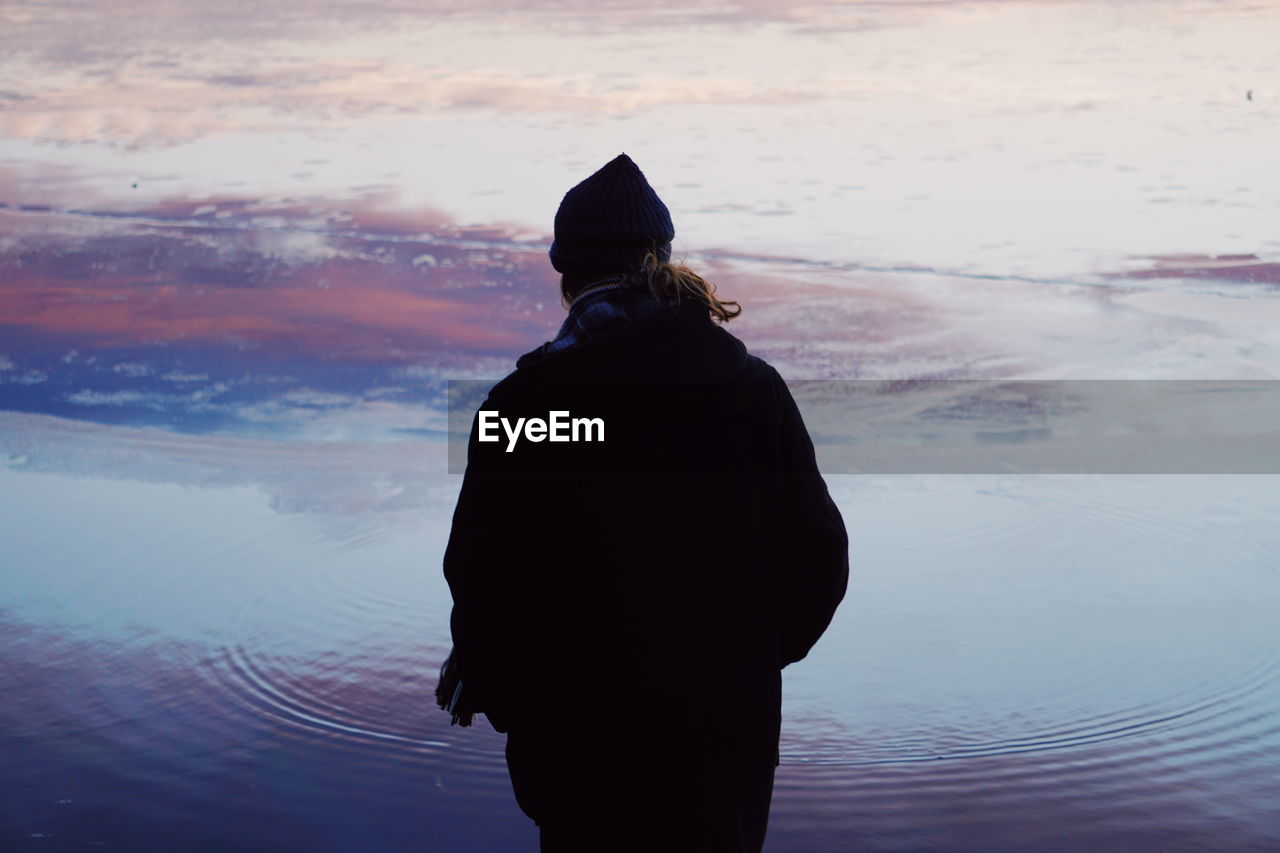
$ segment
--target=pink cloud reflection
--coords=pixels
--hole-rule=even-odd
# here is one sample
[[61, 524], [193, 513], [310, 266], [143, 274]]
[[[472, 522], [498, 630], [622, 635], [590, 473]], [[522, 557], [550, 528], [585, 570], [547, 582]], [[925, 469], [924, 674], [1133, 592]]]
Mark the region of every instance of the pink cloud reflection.
[[0, 325], [81, 347], [116, 347], [175, 342], [276, 348], [327, 358], [404, 362], [435, 352], [487, 354], [516, 352], [545, 340], [557, 322], [554, 278], [541, 246], [514, 243], [503, 228], [468, 229], [455, 226], [439, 211], [396, 209], [381, 195], [345, 201], [263, 202], [249, 198], [174, 199], [126, 210], [0, 210], [0, 307]]

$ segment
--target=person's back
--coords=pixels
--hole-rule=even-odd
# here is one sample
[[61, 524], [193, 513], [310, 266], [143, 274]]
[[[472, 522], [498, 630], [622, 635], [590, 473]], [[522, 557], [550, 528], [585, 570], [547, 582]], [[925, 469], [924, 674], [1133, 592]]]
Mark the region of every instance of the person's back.
[[[521, 358], [516, 371], [493, 389], [482, 409], [513, 423], [519, 418], [599, 419], [604, 440], [484, 442], [475, 430], [445, 566], [455, 599], [455, 654], [474, 703], [508, 736], [508, 765], [520, 805], [542, 827], [543, 849], [644, 850], [759, 850], [777, 757], [781, 667], [803, 656], [824, 629], [844, 592], [848, 556], [843, 524], [817, 472], [807, 434], [782, 379], [712, 320], [706, 303], [639, 290], [638, 283], [670, 266], [648, 254], [641, 272], [576, 300], [570, 314], [587, 332], [570, 346], [547, 345]], [[590, 315], [607, 316], [611, 306], [629, 317], [599, 334], [592, 334]]]

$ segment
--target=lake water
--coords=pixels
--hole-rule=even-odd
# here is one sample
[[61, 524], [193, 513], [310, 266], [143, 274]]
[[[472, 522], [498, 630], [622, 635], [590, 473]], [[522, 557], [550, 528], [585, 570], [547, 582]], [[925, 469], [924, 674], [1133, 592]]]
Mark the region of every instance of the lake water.
[[[1280, 376], [1280, 238], [1276, 238], [1280, 4], [1033, 2], [574, 5], [298, 3], [219, 12], [130, 1], [105, 8], [11, 4], [0, 11], [0, 743], [0, 850], [534, 851], [537, 835], [512, 798], [497, 733], [449, 727], [431, 692], [450, 638], [440, 561], [460, 478], [448, 472], [446, 383], [499, 378], [563, 318], [545, 253], [554, 208], [565, 189], [625, 149], [673, 210], [679, 253], [746, 309], [728, 328], [792, 380], [989, 383], [1141, 379], [1089, 421], [1120, 448], [1104, 460], [1025, 468], [1012, 449], [979, 471], [915, 464], [963, 431], [1004, 452], [1065, 428], [975, 404], [921, 407], [900, 393], [875, 412], [880, 438], [910, 432], [923, 448], [856, 476], [832, 462], [828, 480], [851, 534], [850, 594], [814, 653], [786, 671], [782, 754], [767, 851], [1273, 850], [1280, 845], [1280, 484], [1276, 464], [1265, 412], [1232, 420], [1226, 394]], [[1230, 465], [1124, 471], [1123, 456], [1177, 435], [1190, 458], [1203, 433], [1237, 448]], [[822, 458], [863, 414], [813, 403]], [[1145, 390], [1167, 380], [1199, 380], [1205, 402], [1158, 408]]]

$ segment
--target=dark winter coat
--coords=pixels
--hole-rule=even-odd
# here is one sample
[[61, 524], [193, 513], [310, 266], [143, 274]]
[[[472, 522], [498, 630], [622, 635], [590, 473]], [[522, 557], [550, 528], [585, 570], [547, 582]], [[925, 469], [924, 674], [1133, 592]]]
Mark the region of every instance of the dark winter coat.
[[513, 420], [557, 411], [604, 420], [604, 442], [544, 442], [480, 443], [474, 428], [444, 569], [454, 597], [453, 637], [464, 684], [478, 710], [509, 735], [508, 762], [520, 805], [545, 827], [602, 816], [618, 821], [697, 819], [735, 808], [748, 780], [771, 780], [779, 739], [781, 668], [804, 657], [827, 626], [845, 591], [848, 571], [846, 529], [816, 467], [813, 448], [792, 397], [776, 371], [709, 319], [706, 309], [685, 302], [608, 335], [551, 355], [538, 350], [523, 356], [481, 407]]

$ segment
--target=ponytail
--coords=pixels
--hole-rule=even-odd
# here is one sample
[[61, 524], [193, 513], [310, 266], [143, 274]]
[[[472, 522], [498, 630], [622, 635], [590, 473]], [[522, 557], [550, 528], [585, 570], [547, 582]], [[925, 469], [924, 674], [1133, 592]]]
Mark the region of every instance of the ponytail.
[[624, 280], [630, 287], [646, 290], [662, 301], [673, 302], [689, 299], [706, 307], [715, 323], [724, 323], [740, 315], [742, 308], [737, 301], [719, 299], [715, 296], [716, 286], [682, 264], [674, 264], [660, 260], [654, 253], [650, 252], [645, 257], [639, 269], [627, 275]]

